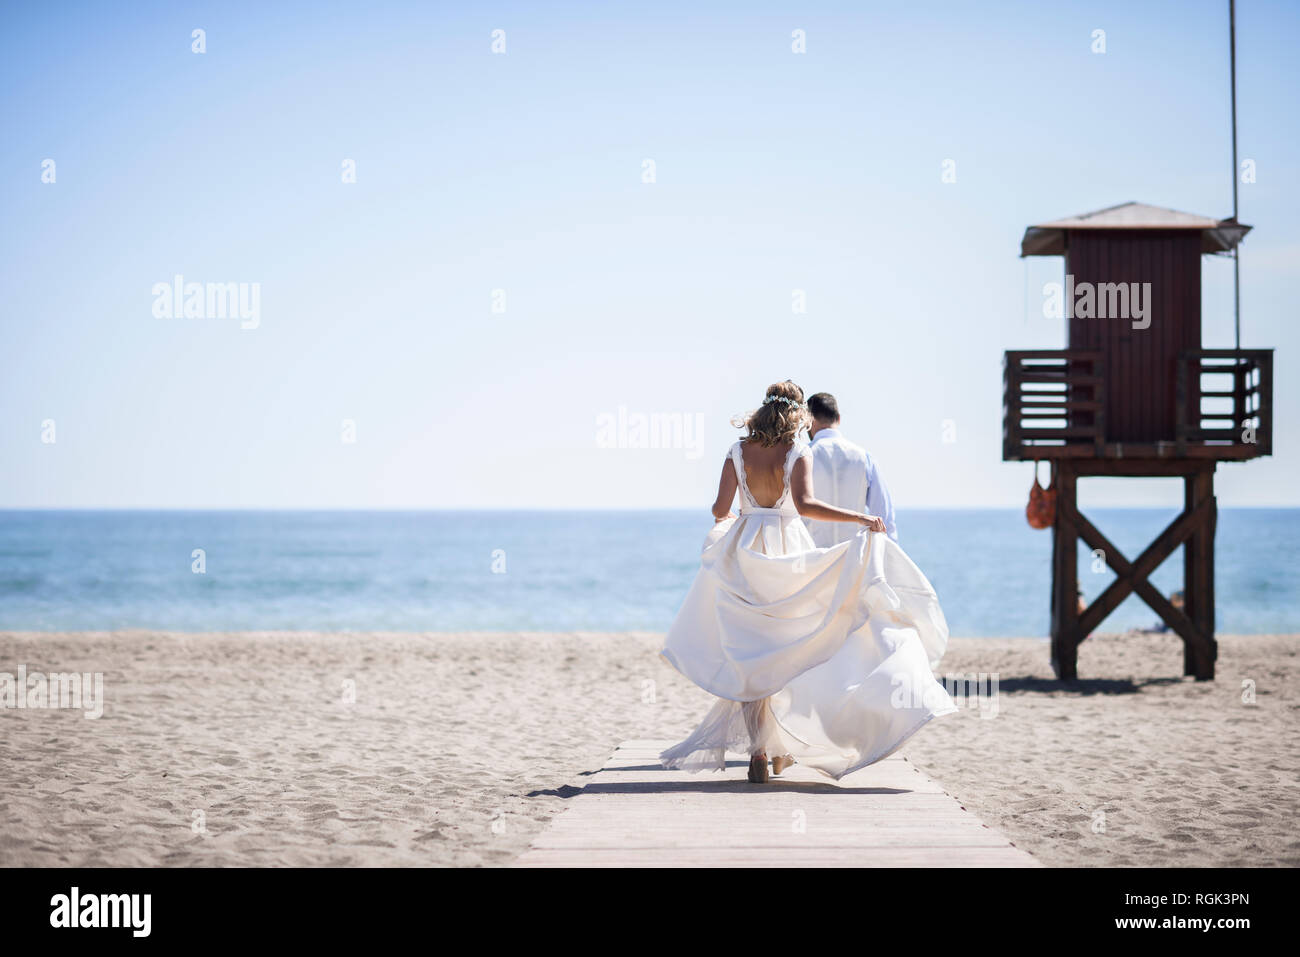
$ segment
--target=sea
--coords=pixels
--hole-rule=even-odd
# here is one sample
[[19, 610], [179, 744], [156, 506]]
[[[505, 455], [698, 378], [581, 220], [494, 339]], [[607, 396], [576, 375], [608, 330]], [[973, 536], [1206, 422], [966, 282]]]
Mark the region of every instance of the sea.
[[[700, 546], [713, 521], [706, 511], [246, 511], [0, 510], [0, 630], [83, 630], [148, 629], [199, 632], [242, 630], [415, 631], [664, 631], [669, 626], [699, 566]], [[1021, 509], [907, 510], [898, 515], [900, 543], [935, 586], [954, 636], [1047, 636], [1049, 628], [1051, 532], [1030, 529]], [[1217, 631], [1238, 634], [1300, 631], [1300, 509], [1220, 509], [1217, 531]], [[1089, 509], [1089, 517], [1131, 561], [1177, 515], [1173, 509]], [[1154, 627], [1158, 617], [1132, 596], [1101, 625], [1102, 632]], [[1105, 563], [1081, 546], [1078, 578], [1087, 599], [1097, 596], [1115, 577]], [[1166, 595], [1182, 587], [1181, 548], [1156, 571], [1152, 581]]]

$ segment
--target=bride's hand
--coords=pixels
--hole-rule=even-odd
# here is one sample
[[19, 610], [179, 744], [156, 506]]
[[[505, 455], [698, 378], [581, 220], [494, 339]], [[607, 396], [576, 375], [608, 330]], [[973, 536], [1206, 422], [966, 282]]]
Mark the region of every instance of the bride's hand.
[[860, 522], [874, 532], [886, 532], [886, 527], [883, 519], [877, 516], [867, 514], [861, 517]]
[[722, 518], [715, 518], [715, 524], [729, 520], [737, 518], [737, 517], [734, 513], [730, 513]]

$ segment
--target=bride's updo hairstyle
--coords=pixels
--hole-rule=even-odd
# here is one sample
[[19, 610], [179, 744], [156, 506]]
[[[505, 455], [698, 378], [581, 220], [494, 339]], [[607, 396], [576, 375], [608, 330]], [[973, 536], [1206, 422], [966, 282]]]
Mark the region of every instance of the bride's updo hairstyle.
[[768, 386], [763, 404], [757, 409], [745, 416], [738, 416], [732, 420], [733, 426], [749, 430], [744, 441], [754, 441], [764, 447], [772, 447], [787, 442], [793, 442], [798, 432], [807, 426], [809, 418], [802, 388], [789, 380]]

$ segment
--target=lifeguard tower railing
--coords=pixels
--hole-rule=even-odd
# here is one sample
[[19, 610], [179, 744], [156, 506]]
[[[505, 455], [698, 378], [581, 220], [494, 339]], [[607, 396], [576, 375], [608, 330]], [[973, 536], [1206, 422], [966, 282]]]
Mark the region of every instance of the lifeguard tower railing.
[[1142, 441], [1119, 441], [1107, 432], [1107, 369], [1101, 351], [1067, 350], [1006, 351], [1003, 372], [1003, 460], [1008, 461], [1073, 458], [1196, 458], [1243, 460], [1272, 454], [1272, 391], [1273, 349], [1209, 349], [1181, 353], [1176, 360], [1173, 421], [1167, 435], [1153, 435]]

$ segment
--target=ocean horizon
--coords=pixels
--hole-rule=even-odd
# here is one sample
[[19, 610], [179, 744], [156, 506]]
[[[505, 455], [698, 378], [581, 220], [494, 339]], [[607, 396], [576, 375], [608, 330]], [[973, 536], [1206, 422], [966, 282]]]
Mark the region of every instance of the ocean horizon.
[[[666, 631], [698, 568], [699, 548], [712, 522], [704, 510], [320, 510], [0, 509], [0, 629], [43, 631], [150, 629], [192, 632], [271, 630], [350, 631]], [[1048, 635], [1051, 533], [1028, 528], [1021, 508], [903, 510], [898, 516], [900, 543], [936, 587], [953, 635], [980, 637]], [[1244, 634], [1292, 632], [1300, 590], [1300, 508], [1222, 508], [1217, 532], [1217, 632]], [[1087, 514], [1131, 561], [1177, 513], [1175, 508], [1093, 508]], [[1151, 628], [1158, 616], [1132, 595], [1102, 625], [1099, 631]], [[1081, 546], [1078, 577], [1086, 599], [1096, 598], [1115, 575]], [[1154, 573], [1153, 582], [1165, 595], [1182, 588], [1181, 548]]]

